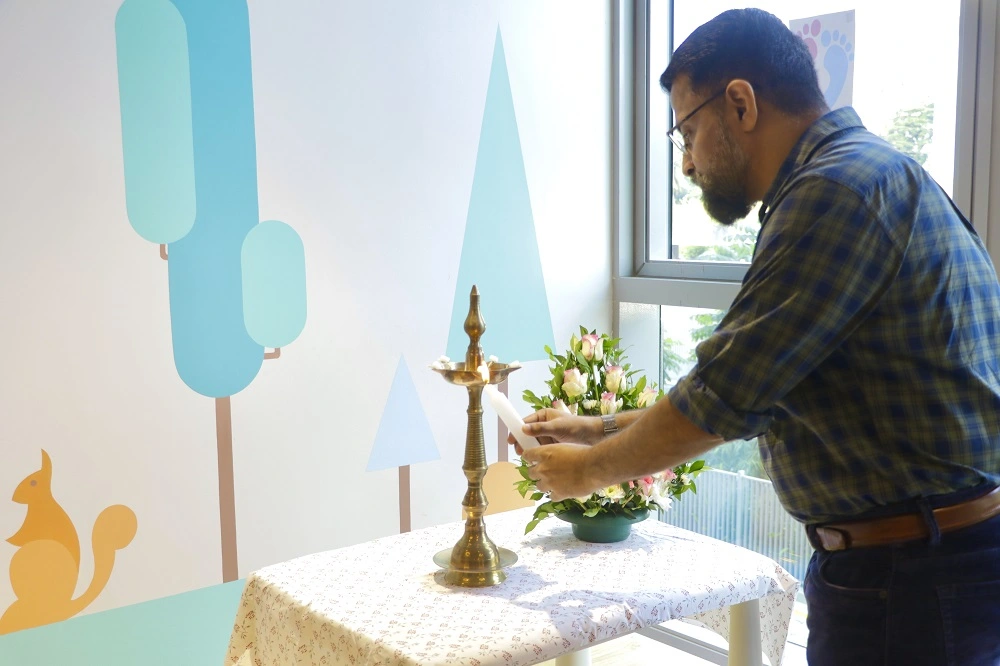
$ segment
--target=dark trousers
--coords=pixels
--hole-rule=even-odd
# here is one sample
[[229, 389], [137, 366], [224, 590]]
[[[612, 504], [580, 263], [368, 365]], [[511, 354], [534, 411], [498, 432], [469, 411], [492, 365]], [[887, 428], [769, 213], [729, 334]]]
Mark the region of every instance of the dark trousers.
[[816, 551], [808, 565], [804, 589], [807, 605], [809, 634], [806, 658], [811, 666], [914, 666], [1000, 666], [1000, 515], [973, 526], [940, 536], [934, 524], [930, 541], [830, 552]]

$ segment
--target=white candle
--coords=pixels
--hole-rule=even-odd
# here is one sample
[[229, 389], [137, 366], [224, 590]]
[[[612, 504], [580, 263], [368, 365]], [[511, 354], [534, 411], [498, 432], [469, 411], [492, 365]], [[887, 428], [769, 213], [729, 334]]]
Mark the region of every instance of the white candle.
[[523, 420], [505, 395], [499, 391], [495, 385], [486, 385], [484, 389], [494, 409], [523, 450], [533, 448], [539, 445], [536, 439], [522, 432]]

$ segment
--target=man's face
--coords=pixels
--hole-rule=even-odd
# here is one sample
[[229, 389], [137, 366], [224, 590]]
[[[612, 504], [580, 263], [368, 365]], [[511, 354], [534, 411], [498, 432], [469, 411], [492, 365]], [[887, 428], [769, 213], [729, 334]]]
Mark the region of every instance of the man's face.
[[[746, 193], [750, 162], [749, 157], [733, 136], [725, 118], [727, 110], [725, 96], [722, 95], [699, 110], [681, 124], [679, 131], [684, 138], [687, 149], [683, 157], [683, 171], [702, 191], [702, 202], [709, 215], [722, 224], [729, 225], [747, 216], [753, 207]], [[673, 86], [671, 101], [677, 118], [683, 119], [707, 99], [709, 95], [692, 93], [686, 77], [679, 77]]]

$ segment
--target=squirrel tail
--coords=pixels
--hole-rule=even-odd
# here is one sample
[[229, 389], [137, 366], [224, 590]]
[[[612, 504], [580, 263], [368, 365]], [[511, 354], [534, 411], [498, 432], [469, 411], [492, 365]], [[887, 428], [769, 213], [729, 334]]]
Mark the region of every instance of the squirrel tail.
[[137, 530], [137, 520], [133, 511], [124, 505], [113, 505], [103, 510], [96, 519], [92, 534], [92, 543], [94, 558], [94, 572], [90, 585], [80, 597], [72, 601], [73, 610], [71, 616], [75, 615], [91, 604], [104, 589], [110, 579], [115, 560], [116, 551], [126, 547], [132, 542]]

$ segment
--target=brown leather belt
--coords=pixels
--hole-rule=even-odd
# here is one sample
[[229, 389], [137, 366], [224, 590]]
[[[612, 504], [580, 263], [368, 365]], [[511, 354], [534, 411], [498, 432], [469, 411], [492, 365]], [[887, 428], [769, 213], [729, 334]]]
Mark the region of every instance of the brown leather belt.
[[[835, 551], [853, 548], [889, 545], [930, 538], [930, 531], [921, 513], [903, 515], [862, 521], [827, 524], [811, 529], [810, 540], [817, 549]], [[974, 525], [1000, 514], [1000, 486], [992, 491], [969, 501], [933, 510], [933, 514], [942, 534]]]

